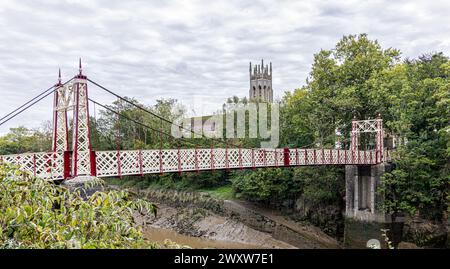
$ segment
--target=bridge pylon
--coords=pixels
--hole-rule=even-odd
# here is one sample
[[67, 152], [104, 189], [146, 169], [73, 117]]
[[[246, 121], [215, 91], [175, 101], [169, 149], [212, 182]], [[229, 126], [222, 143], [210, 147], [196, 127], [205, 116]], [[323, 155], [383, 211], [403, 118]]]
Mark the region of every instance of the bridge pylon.
[[87, 77], [82, 72], [81, 58], [79, 64], [79, 74], [74, 78], [73, 87], [73, 101], [74, 105], [73, 114], [73, 132], [72, 147], [73, 151], [72, 158], [72, 176], [75, 177], [82, 175], [95, 175], [95, 160], [91, 145], [90, 136], [89, 118], [88, 95]]
[[[53, 139], [53, 145], [52, 150], [57, 155], [64, 155], [63, 161], [64, 171], [64, 178], [68, 178], [80, 176], [96, 176], [95, 157], [95, 152], [92, 151], [90, 136], [89, 118], [88, 95], [87, 77], [83, 73], [80, 58], [79, 67], [79, 74], [73, 78], [71, 82], [63, 85], [61, 82], [61, 73], [59, 73], [59, 77], [54, 94]], [[70, 149], [68, 139], [69, 134], [68, 117], [68, 111], [73, 111], [72, 132], [72, 144]]]
[[355, 152], [360, 150], [359, 146], [360, 140], [359, 138], [361, 133], [375, 133], [375, 140], [376, 162], [379, 163], [384, 162], [384, 140], [383, 121], [379, 113], [376, 119], [362, 120], [356, 120], [356, 115], [352, 121], [351, 141], [351, 145], [350, 149]]
[[59, 70], [58, 82], [55, 86], [54, 97], [53, 122], [53, 133], [52, 148], [53, 152], [63, 152], [68, 150], [68, 132], [67, 109], [68, 108], [67, 101], [68, 101], [67, 94], [65, 87], [61, 82], [61, 70]]

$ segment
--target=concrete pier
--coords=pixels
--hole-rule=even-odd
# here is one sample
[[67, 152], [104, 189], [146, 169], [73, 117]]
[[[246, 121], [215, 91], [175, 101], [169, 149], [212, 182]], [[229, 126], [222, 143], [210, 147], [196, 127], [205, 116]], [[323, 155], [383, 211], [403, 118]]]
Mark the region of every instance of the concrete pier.
[[388, 162], [376, 165], [366, 166], [347, 165], [345, 168], [346, 192], [346, 201], [344, 243], [345, 247], [350, 248], [366, 248], [367, 242], [371, 239], [376, 239], [380, 241], [382, 247], [386, 249], [385, 239], [382, 235], [382, 229], [389, 229], [388, 236], [389, 240], [396, 244], [397, 230], [401, 227], [401, 223], [392, 223], [391, 216], [383, 212], [379, 209], [379, 205], [383, 202], [384, 197], [377, 192], [381, 180], [381, 176], [386, 172], [391, 171], [391, 166]]
[[387, 171], [386, 169], [390, 170], [390, 165], [386, 163], [376, 165], [370, 166], [363, 166], [349, 165], [345, 166], [346, 194], [346, 209], [345, 216], [355, 220], [373, 222], [373, 221], [380, 222], [385, 222], [390, 221], [390, 217], [386, 215], [378, 209], [378, 205], [383, 202], [383, 197], [376, 192], [380, 183], [381, 176]]

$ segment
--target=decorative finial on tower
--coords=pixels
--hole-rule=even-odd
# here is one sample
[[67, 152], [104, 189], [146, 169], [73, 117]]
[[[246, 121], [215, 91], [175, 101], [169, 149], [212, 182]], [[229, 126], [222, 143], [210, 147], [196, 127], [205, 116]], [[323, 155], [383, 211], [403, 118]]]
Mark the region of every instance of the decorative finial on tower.
[[58, 81], [55, 85], [55, 87], [57, 87], [62, 86], [61, 79], [61, 70], [59, 67], [58, 74]]
[[250, 61], [249, 64], [249, 70], [251, 76], [252, 69], [252, 65]]
[[263, 71], [264, 68], [264, 63], [262, 58], [261, 63], [261, 67]]
[[79, 59], [79, 75], [82, 76], [82, 69], [81, 56]]
[[88, 78], [84, 75], [83, 74], [82, 64], [81, 57], [79, 59], [79, 73], [76, 77], [80, 79], [86, 79]]
[[272, 75], [272, 62], [270, 62], [270, 75]]

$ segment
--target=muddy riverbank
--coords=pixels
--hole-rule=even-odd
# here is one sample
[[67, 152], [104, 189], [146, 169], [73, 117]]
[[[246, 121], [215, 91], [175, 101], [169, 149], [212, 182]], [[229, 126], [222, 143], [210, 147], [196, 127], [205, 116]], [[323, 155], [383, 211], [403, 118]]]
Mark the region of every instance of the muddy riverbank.
[[181, 245], [187, 245], [194, 248], [237, 248], [241, 249], [252, 248], [296, 248], [291, 245], [273, 238], [270, 234], [258, 231], [238, 221], [218, 215], [207, 210], [192, 208], [175, 208], [161, 204], [159, 204], [158, 214], [156, 217], [150, 215], [136, 218], [138, 222], [143, 224], [143, 231], [147, 239], [161, 243], [167, 239]]
[[340, 248], [338, 242], [313, 226], [288, 220], [275, 212], [266, 210], [245, 202], [216, 199], [204, 193], [186, 192], [167, 190], [133, 190], [138, 196], [157, 204], [159, 208], [157, 216], [141, 216], [136, 219], [143, 225], [145, 234], [148, 239], [160, 242], [168, 239], [179, 244], [195, 247], [218, 248]]

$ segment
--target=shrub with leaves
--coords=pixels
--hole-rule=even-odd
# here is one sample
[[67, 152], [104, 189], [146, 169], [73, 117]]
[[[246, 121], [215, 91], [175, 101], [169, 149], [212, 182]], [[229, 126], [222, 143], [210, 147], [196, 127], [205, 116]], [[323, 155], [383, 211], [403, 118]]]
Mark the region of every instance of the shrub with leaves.
[[292, 180], [292, 169], [268, 168], [265, 169], [258, 169], [254, 171], [249, 170], [239, 171], [234, 171], [232, 174], [232, 183], [234, 189], [238, 195], [252, 201], [255, 201], [269, 203], [279, 203], [285, 199], [295, 198], [296, 192], [298, 189], [297, 182]]
[[132, 199], [127, 191], [120, 191], [96, 192], [88, 197], [84, 196], [82, 187], [71, 191], [62, 186], [33, 177], [29, 174], [7, 164], [1, 164], [0, 169], [0, 248], [137, 248], [154, 248], [158, 245], [149, 242], [144, 239], [139, 227], [134, 222], [133, 215], [137, 212], [144, 214], [151, 212], [156, 213], [156, 206], [146, 201]]

